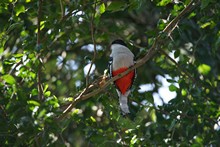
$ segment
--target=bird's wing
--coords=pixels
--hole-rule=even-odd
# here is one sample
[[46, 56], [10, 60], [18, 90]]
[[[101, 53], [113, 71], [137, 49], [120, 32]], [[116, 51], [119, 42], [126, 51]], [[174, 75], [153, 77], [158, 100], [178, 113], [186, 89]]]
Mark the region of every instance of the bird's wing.
[[108, 66], [110, 77], [111, 79], [113, 77], [112, 72], [113, 69], [112, 68], [113, 57], [110, 57], [109, 61]]

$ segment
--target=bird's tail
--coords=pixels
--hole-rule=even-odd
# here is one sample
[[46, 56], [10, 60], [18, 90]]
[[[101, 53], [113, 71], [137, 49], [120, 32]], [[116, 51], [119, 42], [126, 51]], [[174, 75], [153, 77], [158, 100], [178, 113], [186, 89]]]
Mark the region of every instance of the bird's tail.
[[128, 97], [125, 95], [121, 94], [119, 97], [120, 109], [121, 107], [122, 112], [124, 115], [130, 113], [128, 105]]
[[128, 95], [130, 94], [130, 90], [129, 89], [126, 93], [122, 94], [118, 89], [116, 89], [119, 99], [120, 107], [123, 115], [125, 115], [129, 113], [130, 113], [128, 105]]

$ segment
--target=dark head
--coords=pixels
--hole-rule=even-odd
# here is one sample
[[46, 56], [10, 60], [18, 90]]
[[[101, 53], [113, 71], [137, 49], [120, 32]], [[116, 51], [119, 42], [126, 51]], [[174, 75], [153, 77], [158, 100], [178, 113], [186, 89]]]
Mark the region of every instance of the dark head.
[[127, 47], [126, 43], [122, 40], [121, 39], [117, 39], [113, 41], [112, 44], [112, 45], [115, 44], [119, 44]]

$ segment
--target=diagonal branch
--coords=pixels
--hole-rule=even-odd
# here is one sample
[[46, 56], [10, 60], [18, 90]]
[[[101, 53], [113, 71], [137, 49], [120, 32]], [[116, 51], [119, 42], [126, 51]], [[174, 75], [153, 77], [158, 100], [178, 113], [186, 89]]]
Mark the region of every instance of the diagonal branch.
[[[57, 118], [58, 121], [61, 120], [67, 116], [67, 115], [78, 102], [85, 100], [91, 97], [96, 95], [101, 92], [113, 82], [129, 73], [130, 72], [146, 63], [147, 61], [151, 59], [160, 48], [163, 43], [164, 39], [162, 34], [159, 34], [155, 39], [154, 43], [153, 44], [144, 57], [138, 60], [135, 65], [130, 68], [122, 73], [110, 79], [106, 82], [104, 84], [100, 84], [99, 85], [100, 81], [98, 81], [98, 84], [92, 84], [86, 88], [77, 96], [75, 98], [69, 105], [67, 109], [63, 111], [63, 113], [59, 116]], [[165, 33], [166, 36], [164, 37], [168, 38], [169, 36], [174, 30], [178, 23], [183, 17], [183, 16], [192, 11], [192, 10], [198, 3], [198, 1], [196, 0], [192, 0], [183, 10], [180, 14], [173, 19], [165, 28], [162, 32]], [[86, 93], [88, 92], [86, 91], [92, 91], [90, 92]]]

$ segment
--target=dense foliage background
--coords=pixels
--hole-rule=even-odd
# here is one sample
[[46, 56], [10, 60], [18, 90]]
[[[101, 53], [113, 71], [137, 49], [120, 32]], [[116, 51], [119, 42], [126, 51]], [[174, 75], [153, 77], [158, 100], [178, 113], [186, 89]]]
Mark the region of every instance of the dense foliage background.
[[[131, 112], [130, 116], [124, 117], [120, 113], [117, 96], [114, 85], [109, 86], [101, 93], [78, 103], [67, 116], [62, 119], [57, 119], [63, 112], [69, 103], [85, 88], [87, 84], [102, 76], [107, 66], [110, 52], [109, 47], [112, 40], [122, 38], [127, 43], [138, 59], [144, 56], [152, 44], [155, 37], [165, 28], [167, 24], [185, 8], [190, 1], [170, 0], [119, 0], [115, 1], [101, 0], [38, 0], [0, 0], [0, 7], [0, 104], [0, 146], [114, 146], [146, 146], [192, 146], [215, 145], [220, 144], [220, 63], [220, 3], [216, 0], [203, 0], [181, 20], [176, 28], [168, 38], [164, 38], [161, 48], [151, 60], [136, 70], [138, 77], [135, 82], [129, 103]], [[91, 62], [94, 62], [89, 77], [87, 75]], [[167, 89], [163, 91], [164, 79], [167, 85]], [[172, 93], [173, 99], [166, 99]], [[94, 55], [94, 43], [96, 46]]]

